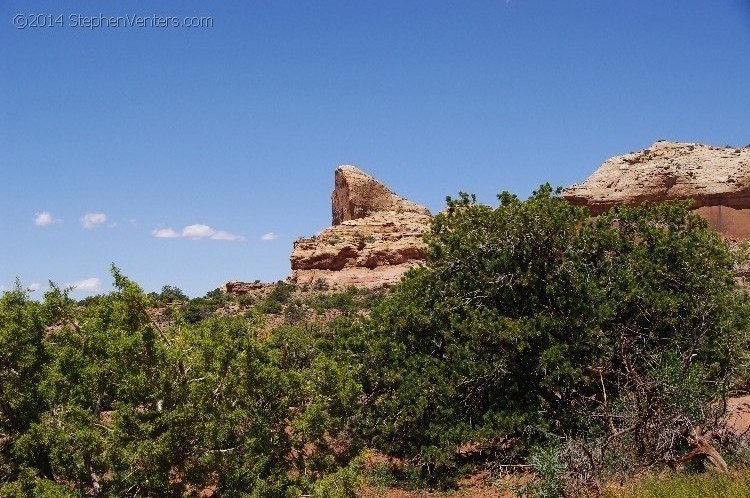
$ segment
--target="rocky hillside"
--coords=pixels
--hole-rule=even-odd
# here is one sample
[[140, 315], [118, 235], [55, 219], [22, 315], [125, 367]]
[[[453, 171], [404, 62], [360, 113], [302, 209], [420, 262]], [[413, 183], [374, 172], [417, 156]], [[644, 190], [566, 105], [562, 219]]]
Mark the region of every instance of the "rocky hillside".
[[587, 206], [593, 214], [600, 214], [615, 205], [627, 204], [637, 204], [644, 201], [661, 201], [677, 199], [692, 199], [698, 214], [706, 219], [712, 227], [732, 238], [750, 238], [750, 148], [716, 147], [701, 144], [658, 141], [645, 150], [611, 158], [605, 162], [582, 184], [572, 186], [565, 190], [563, 195], [570, 203]]
[[375, 288], [390, 286], [398, 282], [405, 271], [423, 260], [423, 247], [422, 236], [429, 229], [430, 213], [428, 209], [396, 195], [384, 185], [354, 166], [341, 166], [335, 170], [335, 184], [332, 196], [332, 226], [313, 237], [300, 239], [295, 242], [291, 256], [292, 282], [301, 285], [323, 285], [327, 287], [343, 287], [353, 285], [358, 287]]
[[[427, 208], [398, 196], [383, 184], [354, 166], [344, 165], [336, 169], [332, 196], [332, 225], [313, 237], [297, 239], [290, 258], [292, 272], [289, 281], [300, 285], [334, 289], [350, 286], [372, 289], [391, 286], [399, 281], [406, 270], [422, 262], [424, 251], [422, 236], [429, 229], [430, 213]], [[717, 147], [700, 144], [658, 141], [647, 149], [608, 159], [584, 182], [565, 189], [563, 195], [570, 203], [586, 206], [595, 216], [616, 205], [632, 205], [647, 201], [661, 201], [677, 199], [691, 199], [698, 214], [707, 219], [710, 225], [727, 236], [736, 239], [750, 239], [750, 148]], [[269, 290], [266, 284], [257, 283], [228, 282], [223, 291], [232, 294], [266, 294]]]

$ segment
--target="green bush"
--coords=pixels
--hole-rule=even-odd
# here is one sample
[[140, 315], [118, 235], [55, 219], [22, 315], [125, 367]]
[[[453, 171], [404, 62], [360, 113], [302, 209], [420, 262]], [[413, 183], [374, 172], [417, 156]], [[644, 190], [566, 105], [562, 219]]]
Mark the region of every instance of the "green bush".
[[[413, 269], [389, 295], [352, 289], [300, 297], [294, 286], [281, 283], [244, 316], [215, 316], [215, 311], [235, 299], [216, 290], [186, 303], [180, 289], [165, 287], [160, 295], [148, 296], [114, 267], [115, 291], [77, 304], [56, 286], [38, 303], [19, 287], [0, 296], [0, 496], [178, 496], [213, 486], [221, 496], [353, 496], [362, 481], [360, 454], [365, 443], [401, 462], [390, 475], [412, 485], [449, 487], [468, 466], [487, 460], [531, 464], [539, 476], [526, 490], [534, 496], [560, 496], [570, 479], [616, 473], [627, 476], [644, 467], [655, 468], [688, 449], [688, 435], [699, 426], [709, 429], [732, 383], [745, 383], [750, 307], [732, 280], [733, 260], [725, 242], [682, 203], [619, 208], [593, 219], [545, 186], [525, 201], [502, 193], [497, 209], [479, 205], [464, 193], [431, 222], [424, 267]], [[706, 477], [672, 481], [669, 489], [737, 492], [748, 480]], [[148, 311], [155, 301], [173, 302], [176, 325], [162, 329], [152, 323]], [[304, 322], [304, 311], [341, 309], [345, 316], [326, 324]], [[271, 331], [264, 330], [262, 313], [284, 313], [286, 324]], [[654, 494], [645, 481], [642, 496], [675, 496]]]
[[285, 310], [285, 305], [290, 302], [295, 287], [296, 286], [279, 281], [267, 297], [256, 304], [256, 309], [259, 313], [266, 314], [280, 314]]
[[189, 491], [213, 487], [223, 496], [285, 497], [339, 488], [347, 497], [355, 483], [355, 467], [346, 467], [363, 446], [352, 424], [362, 393], [350, 367], [321, 354], [318, 337], [310, 335], [304, 327], [287, 327], [268, 338], [261, 334], [261, 323], [254, 317], [213, 317], [161, 330], [152, 325], [146, 310], [152, 301], [133, 283], [113, 268], [116, 290], [80, 309], [60, 290], [53, 287], [42, 303], [32, 302], [21, 288], [3, 295], [0, 300], [0, 496], [183, 496]]
[[307, 297], [304, 302], [318, 313], [333, 309], [347, 314], [351, 314], [363, 310], [370, 310], [381, 300], [383, 295], [382, 291], [365, 289], [361, 289], [351, 286], [342, 291], [330, 292], [319, 292]]
[[[725, 390], [742, 343], [746, 322], [736, 310], [742, 302], [734, 292], [731, 258], [724, 241], [683, 204], [667, 204], [615, 209], [594, 219], [544, 186], [525, 202], [504, 192], [496, 209], [476, 204], [465, 194], [434, 219], [427, 241], [427, 266], [410, 271], [404, 281], [374, 310], [370, 319], [344, 333], [341, 339], [354, 364], [360, 365], [360, 379], [366, 394], [362, 432], [380, 450], [416, 466], [429, 481], [446, 484], [462, 468], [457, 449], [466, 444], [485, 455], [495, 452], [524, 457], [532, 445], [545, 443], [550, 433], [599, 443], [616, 439], [619, 451], [625, 451], [631, 468], [680, 451], [690, 427], [710, 418], [706, 405]], [[601, 446], [595, 470], [602, 470], [609, 449]]]

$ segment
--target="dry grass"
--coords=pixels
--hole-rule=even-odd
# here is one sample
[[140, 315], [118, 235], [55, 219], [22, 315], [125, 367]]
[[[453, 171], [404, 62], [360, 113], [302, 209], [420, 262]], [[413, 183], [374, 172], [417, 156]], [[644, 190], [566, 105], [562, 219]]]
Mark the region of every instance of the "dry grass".
[[750, 498], [750, 470], [745, 470], [732, 473], [728, 475], [713, 472], [691, 475], [672, 475], [665, 477], [651, 477], [630, 486], [626, 486], [624, 490], [610, 491], [605, 494], [605, 498], [743, 498]]

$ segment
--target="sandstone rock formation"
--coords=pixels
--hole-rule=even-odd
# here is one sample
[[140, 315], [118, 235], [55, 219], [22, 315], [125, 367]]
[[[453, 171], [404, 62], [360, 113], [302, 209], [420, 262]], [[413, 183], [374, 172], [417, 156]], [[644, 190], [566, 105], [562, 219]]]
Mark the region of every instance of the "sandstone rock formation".
[[225, 283], [221, 288], [222, 292], [229, 294], [240, 295], [253, 295], [260, 294], [272, 290], [275, 284], [269, 283], [263, 283], [259, 281], [253, 282], [242, 282], [234, 280]]
[[376, 212], [407, 213], [415, 213], [430, 216], [428, 209], [398, 196], [391, 191], [384, 185], [354, 166], [342, 165], [335, 170], [335, 186], [331, 197], [332, 203], [332, 225], [339, 225], [346, 221], [364, 218]]
[[698, 214], [706, 219], [712, 227], [732, 238], [750, 238], [750, 148], [716, 147], [701, 144], [658, 141], [645, 150], [611, 158], [603, 163], [584, 183], [566, 188], [563, 197], [574, 204], [587, 206], [593, 214], [599, 214], [616, 205], [631, 205], [647, 201], [661, 201], [677, 199], [692, 199]]
[[353, 166], [341, 166], [335, 170], [335, 186], [332, 195], [332, 226], [313, 237], [300, 239], [295, 242], [291, 258], [292, 275], [289, 280], [300, 285], [324, 285], [330, 287], [343, 287], [351, 285], [360, 287], [375, 288], [393, 285], [399, 281], [405, 271], [421, 262], [424, 258], [422, 236], [429, 228], [430, 214], [428, 209], [398, 196], [372, 177]]

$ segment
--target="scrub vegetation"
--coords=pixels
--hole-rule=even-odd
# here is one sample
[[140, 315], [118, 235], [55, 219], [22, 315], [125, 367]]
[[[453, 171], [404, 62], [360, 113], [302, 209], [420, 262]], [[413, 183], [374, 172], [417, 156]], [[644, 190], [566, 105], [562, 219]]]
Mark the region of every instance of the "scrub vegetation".
[[[618, 207], [596, 218], [562, 200], [547, 184], [525, 201], [503, 192], [496, 208], [477, 204], [471, 196], [461, 193], [432, 223], [425, 266], [410, 270], [400, 284], [387, 293], [356, 290], [299, 289], [284, 283], [260, 298], [226, 296], [217, 290], [192, 301], [174, 286], [149, 295], [113, 266], [114, 291], [77, 302], [55, 286], [37, 302], [20, 285], [0, 297], [0, 497], [175, 496], [352, 497], [374, 480], [405, 488], [449, 490], [470, 473], [481, 471], [492, 477], [521, 476], [510, 492], [531, 497], [596, 496], [747, 496], [747, 474], [699, 473], [717, 458], [684, 458], [697, 448], [711, 448], [733, 470], [747, 465], [747, 442], [725, 428], [723, 413], [727, 398], [748, 388], [748, 298], [734, 280], [736, 259], [727, 243], [682, 203]], [[645, 479], [617, 494], [606, 485], [673, 469], [670, 479]]]

